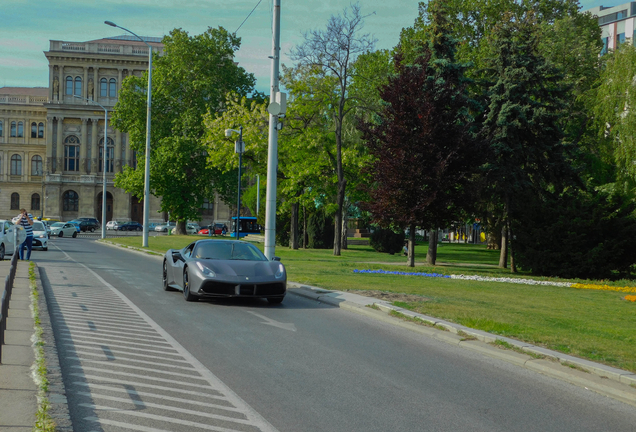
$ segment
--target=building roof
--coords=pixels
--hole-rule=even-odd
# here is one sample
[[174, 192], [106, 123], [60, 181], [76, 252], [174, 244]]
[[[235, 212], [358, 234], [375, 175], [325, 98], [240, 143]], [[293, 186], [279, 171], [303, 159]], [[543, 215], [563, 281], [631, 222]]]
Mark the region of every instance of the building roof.
[[0, 95], [9, 95], [32, 96], [40, 96], [44, 97], [48, 96], [49, 91], [48, 87], [0, 87]]
[[[122, 36], [117, 36], [88, 41], [85, 43], [99, 43], [106, 44], [129, 45], [136, 45], [147, 46], [144, 42], [139, 41], [138, 39], [131, 35], [120, 35]], [[144, 41], [153, 46], [158, 47], [162, 47], [163, 45], [161, 42], [163, 38], [161, 37], [156, 37], [140, 36]]]

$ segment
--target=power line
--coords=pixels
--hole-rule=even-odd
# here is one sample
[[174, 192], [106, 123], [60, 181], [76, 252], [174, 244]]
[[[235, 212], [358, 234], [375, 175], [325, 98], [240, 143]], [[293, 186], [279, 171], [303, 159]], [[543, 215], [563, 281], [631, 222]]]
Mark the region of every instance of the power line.
[[238, 31], [251, 15], [254, 11], [260, 4], [262, 1], [263, 0], [259, 0], [255, 7], [252, 10], [244, 20], [239, 26], [235, 32], [234, 31], [235, 35]]

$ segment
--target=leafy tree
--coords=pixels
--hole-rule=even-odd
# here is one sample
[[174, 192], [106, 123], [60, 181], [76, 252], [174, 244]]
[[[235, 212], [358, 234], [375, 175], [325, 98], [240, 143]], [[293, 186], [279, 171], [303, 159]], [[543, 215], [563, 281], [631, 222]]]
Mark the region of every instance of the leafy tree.
[[[539, 194], [545, 190], [560, 190], [564, 184], [575, 179], [569, 157], [570, 148], [564, 141], [561, 126], [561, 119], [564, 111], [567, 88], [562, 85], [563, 77], [538, 51], [538, 40], [534, 15], [528, 14], [520, 20], [507, 15], [494, 31], [491, 43], [495, 53], [488, 71], [488, 77], [493, 84], [488, 90], [489, 103], [481, 135], [489, 144], [489, 159], [485, 167], [489, 200], [503, 206], [506, 230], [502, 233], [512, 239], [510, 220], [519, 211], [529, 194]], [[499, 266], [507, 267], [507, 243], [503, 238]], [[514, 261], [511, 259], [511, 270], [516, 271]]]
[[[204, 34], [193, 36], [178, 28], [164, 38], [164, 55], [153, 58], [152, 130], [150, 186], [152, 194], [162, 197], [162, 211], [169, 211], [179, 222], [176, 232], [185, 233], [185, 220], [198, 218], [204, 199], [212, 197], [215, 189], [220, 192], [224, 201], [231, 202], [231, 182], [228, 174], [207, 164], [207, 150], [202, 139], [204, 134], [203, 116], [209, 111], [216, 113], [221, 109], [226, 93], [232, 90], [243, 96], [253, 90], [255, 78], [234, 62], [234, 54], [239, 48], [241, 39], [221, 28], [209, 28]], [[137, 168], [127, 167], [116, 178], [116, 185], [141, 198], [143, 189], [146, 124], [145, 102], [146, 96], [144, 92], [147, 77], [136, 77], [132, 76], [123, 81], [113, 119], [116, 128], [129, 133], [131, 149], [137, 152], [138, 158]]]
[[[366, 205], [377, 223], [385, 227], [409, 228], [411, 237], [409, 243], [409, 265], [414, 266], [415, 231], [417, 226], [442, 226], [458, 216], [462, 205], [467, 203], [465, 192], [480, 151], [471, 132], [473, 121], [469, 111], [476, 105], [467, 95], [468, 80], [463, 76], [466, 65], [455, 62], [455, 42], [450, 36], [442, 1], [431, 1], [434, 14], [428, 43], [412, 47], [418, 54], [410, 64], [406, 62], [402, 53], [398, 51], [394, 60], [397, 72], [380, 93], [385, 105], [377, 123], [365, 122], [360, 126], [373, 158], [371, 173], [373, 181], [370, 192], [370, 200]], [[431, 253], [430, 259], [434, 265], [435, 254]]]
[[357, 3], [345, 9], [343, 15], [333, 16], [329, 19], [325, 30], [315, 30], [305, 33], [303, 42], [292, 50], [291, 57], [301, 66], [308, 67], [315, 71], [316, 75], [324, 78], [332, 85], [322, 86], [326, 91], [314, 94], [314, 100], [320, 102], [331, 119], [335, 138], [335, 158], [337, 182], [337, 211], [335, 216], [334, 255], [339, 256], [341, 248], [342, 219], [347, 185], [347, 181], [344, 170], [342, 150], [347, 145], [343, 141], [343, 126], [345, 118], [356, 106], [356, 100], [349, 92], [349, 86], [351, 81], [352, 65], [357, 56], [372, 49], [375, 42], [368, 34], [360, 34], [363, 24], [363, 17]]

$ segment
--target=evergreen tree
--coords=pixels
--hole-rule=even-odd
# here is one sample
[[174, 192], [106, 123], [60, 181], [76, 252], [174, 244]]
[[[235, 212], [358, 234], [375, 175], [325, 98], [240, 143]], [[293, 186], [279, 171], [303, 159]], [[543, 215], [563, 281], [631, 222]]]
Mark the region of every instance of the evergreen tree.
[[[487, 93], [489, 103], [481, 135], [489, 144], [489, 159], [485, 167], [486, 180], [490, 200], [503, 206], [505, 225], [503, 233], [511, 240], [510, 223], [516, 212], [522, 211], [524, 197], [528, 194], [540, 194], [542, 190], [560, 190], [562, 185], [575, 178], [568, 158], [570, 147], [564, 142], [560, 122], [562, 118], [568, 89], [562, 85], [562, 75], [539, 54], [535, 20], [530, 12], [521, 19], [514, 19], [508, 15], [495, 29], [491, 42], [494, 53], [488, 74], [492, 84]], [[504, 237], [502, 241], [500, 267], [507, 267], [507, 249]], [[514, 259], [511, 259], [511, 270], [515, 272]]]
[[[378, 124], [366, 122], [360, 126], [374, 159], [370, 170], [373, 182], [369, 191], [371, 198], [366, 207], [379, 225], [410, 229], [409, 265], [414, 266], [414, 243], [416, 226], [435, 227], [448, 223], [458, 216], [459, 211], [467, 202], [465, 193], [470, 182], [470, 173], [480, 153], [473, 138], [471, 110], [475, 104], [467, 95], [466, 87], [470, 82], [463, 76], [467, 65], [455, 62], [456, 41], [451, 39], [442, 1], [432, 1], [429, 8], [433, 11], [428, 42], [410, 46], [408, 55], [415, 58], [411, 64], [399, 49], [394, 60], [397, 73], [380, 92], [385, 105]], [[429, 260], [434, 264], [434, 250]]]

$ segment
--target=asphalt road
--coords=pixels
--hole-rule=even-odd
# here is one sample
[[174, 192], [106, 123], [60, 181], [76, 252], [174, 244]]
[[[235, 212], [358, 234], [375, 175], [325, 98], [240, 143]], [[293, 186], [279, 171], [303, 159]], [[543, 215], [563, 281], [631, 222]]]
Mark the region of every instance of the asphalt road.
[[186, 303], [180, 292], [164, 292], [161, 287], [161, 258], [97, 243], [89, 238], [51, 239], [48, 252], [34, 251], [32, 257], [40, 268], [55, 333], [73, 423], [75, 431], [253, 431], [525, 431], [636, 431], [636, 410], [625, 404], [522, 368], [428, 338], [391, 325], [290, 294], [281, 305], [270, 306], [266, 301], [227, 301]]

